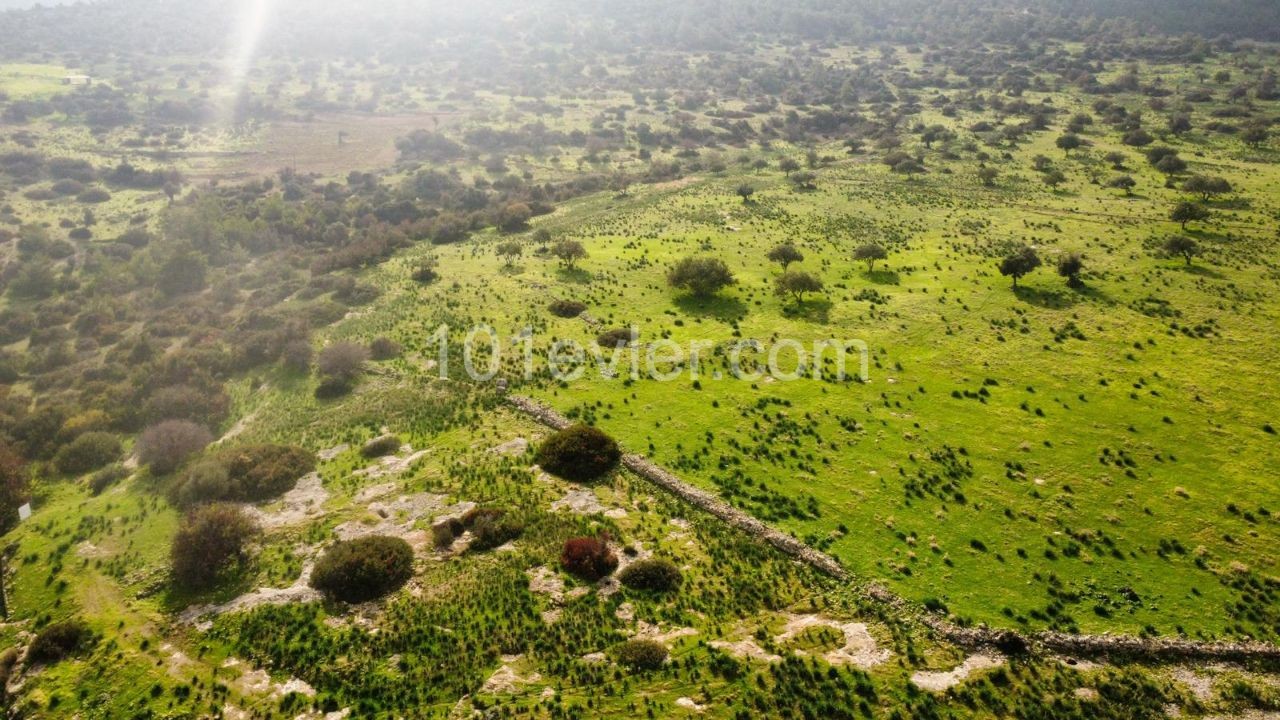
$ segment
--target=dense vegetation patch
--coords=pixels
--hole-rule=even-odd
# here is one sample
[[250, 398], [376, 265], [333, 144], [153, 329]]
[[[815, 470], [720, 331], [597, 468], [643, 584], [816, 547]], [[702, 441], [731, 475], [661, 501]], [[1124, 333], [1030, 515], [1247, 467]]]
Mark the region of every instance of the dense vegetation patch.
[[669, 653], [664, 645], [656, 641], [640, 639], [633, 639], [622, 644], [616, 650], [616, 658], [619, 663], [627, 667], [638, 670], [654, 670], [662, 667], [666, 661]]
[[60, 449], [53, 460], [60, 473], [76, 475], [92, 471], [118, 459], [122, 450], [120, 440], [116, 435], [105, 432], [94, 431], [84, 433], [67, 445]]
[[400, 538], [374, 535], [336, 543], [329, 548], [315, 566], [310, 579], [311, 586], [337, 600], [352, 603], [364, 602], [378, 598], [402, 586], [413, 575], [413, 551], [406, 541]]
[[553, 315], [563, 318], [573, 318], [577, 317], [587, 310], [587, 306], [583, 303], [578, 301], [563, 299], [558, 299], [553, 301], [548, 305], [548, 309]]
[[316, 465], [313, 453], [298, 447], [273, 445], [254, 445], [222, 450], [193, 464], [170, 486], [169, 497], [174, 504], [183, 507], [203, 502], [224, 501], [256, 502], [273, 498], [290, 489], [300, 477], [312, 471]]
[[618, 564], [618, 558], [608, 545], [607, 538], [597, 537], [580, 537], [567, 540], [563, 547], [561, 555], [561, 565], [569, 573], [586, 581], [596, 581], [612, 573]]
[[89, 649], [95, 641], [95, 634], [82, 620], [72, 619], [50, 624], [38, 633], [29, 646], [26, 657], [28, 664], [54, 663]]
[[212, 586], [226, 569], [245, 560], [246, 545], [259, 531], [257, 525], [239, 505], [216, 503], [199, 507], [186, 514], [172, 542], [170, 556], [173, 579], [178, 586], [190, 590], [199, 590]]
[[551, 473], [575, 482], [584, 482], [599, 478], [614, 468], [621, 458], [621, 452], [616, 442], [597, 428], [579, 424], [554, 433], [542, 442], [537, 451], [536, 459], [541, 467]]
[[632, 589], [656, 592], [665, 592], [677, 589], [682, 581], [682, 574], [673, 562], [664, 558], [649, 558], [636, 561], [625, 567], [618, 577], [622, 584]]

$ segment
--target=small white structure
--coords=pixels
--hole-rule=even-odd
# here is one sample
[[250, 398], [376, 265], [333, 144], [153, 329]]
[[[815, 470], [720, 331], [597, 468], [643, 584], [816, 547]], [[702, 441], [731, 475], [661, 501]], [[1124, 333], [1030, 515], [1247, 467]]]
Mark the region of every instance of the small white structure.
[[30, 518], [32, 514], [32, 509], [30, 503], [28, 503], [21, 506], [18, 510], [19, 520], [24, 521]]
[[66, 75], [62, 80], [63, 85], [82, 85], [86, 86], [91, 85], [93, 81], [91, 76], [85, 75]]

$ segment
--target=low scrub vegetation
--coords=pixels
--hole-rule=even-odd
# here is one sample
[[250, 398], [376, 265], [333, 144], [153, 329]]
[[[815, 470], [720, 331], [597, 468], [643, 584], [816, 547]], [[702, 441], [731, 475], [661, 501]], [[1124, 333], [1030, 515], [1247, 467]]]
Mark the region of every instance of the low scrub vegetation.
[[259, 531], [257, 525], [238, 505], [218, 503], [199, 507], [187, 513], [173, 539], [170, 556], [172, 577], [178, 586], [188, 590], [201, 590], [212, 586], [227, 569], [245, 560], [246, 545]]
[[663, 644], [653, 640], [633, 639], [622, 644], [616, 650], [616, 658], [618, 663], [626, 667], [637, 670], [653, 670], [663, 667], [668, 657], [668, 651]]
[[26, 659], [29, 664], [51, 664], [86, 651], [94, 644], [96, 637], [92, 630], [82, 620], [72, 619], [49, 624], [35, 636], [27, 650]]
[[636, 561], [630, 564], [619, 574], [618, 579], [622, 584], [631, 589], [655, 592], [666, 592], [678, 589], [682, 581], [682, 574], [672, 561], [662, 558], [650, 558]]
[[542, 442], [538, 449], [536, 459], [540, 466], [547, 471], [571, 481], [584, 482], [598, 479], [616, 467], [621, 457], [621, 452], [616, 442], [602, 431], [588, 425], [575, 425], [555, 433]]
[[256, 502], [274, 498], [291, 488], [301, 476], [311, 472], [315, 466], [314, 454], [301, 448], [290, 446], [266, 445], [252, 445], [221, 450], [192, 464], [169, 488], [169, 497], [174, 504], [183, 507], [205, 502], [222, 501]]
[[413, 575], [413, 550], [403, 539], [387, 536], [368, 536], [347, 541], [341, 541], [331, 546], [317, 563], [310, 578], [311, 586], [334, 599], [350, 603], [364, 602], [375, 599], [401, 587]]
[[594, 582], [612, 573], [618, 565], [618, 558], [610, 548], [606, 537], [581, 537], [568, 540], [563, 547], [561, 555], [561, 565], [569, 573], [581, 579]]

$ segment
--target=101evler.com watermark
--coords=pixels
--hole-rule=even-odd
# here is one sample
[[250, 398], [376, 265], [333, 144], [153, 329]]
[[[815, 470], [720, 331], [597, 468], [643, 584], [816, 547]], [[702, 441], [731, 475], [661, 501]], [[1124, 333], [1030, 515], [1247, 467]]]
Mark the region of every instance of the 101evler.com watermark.
[[435, 359], [435, 370], [441, 378], [457, 377], [459, 370], [472, 381], [485, 382], [516, 372], [528, 379], [546, 376], [556, 381], [573, 382], [596, 372], [601, 379], [647, 379], [662, 382], [730, 379], [751, 382], [763, 381], [794, 382], [808, 379], [869, 381], [869, 350], [866, 342], [855, 339], [801, 339], [789, 338], [712, 340], [695, 338], [680, 341], [667, 337], [647, 339], [636, 326], [603, 334], [599, 340], [585, 342], [571, 338], [542, 337], [531, 328], [505, 334], [483, 323], [461, 331], [441, 324], [429, 338], [423, 353]]

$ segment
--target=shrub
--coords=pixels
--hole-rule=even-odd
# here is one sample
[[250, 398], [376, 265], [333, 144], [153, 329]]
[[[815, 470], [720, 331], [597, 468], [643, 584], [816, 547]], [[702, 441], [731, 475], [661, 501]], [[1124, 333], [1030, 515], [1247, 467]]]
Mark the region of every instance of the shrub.
[[96, 472], [90, 477], [89, 486], [92, 495], [96, 496], [101, 494], [104, 490], [129, 476], [129, 471], [119, 464], [113, 464]]
[[696, 297], [705, 298], [736, 282], [734, 277], [726, 264], [721, 259], [710, 257], [686, 257], [677, 262], [667, 273], [667, 282], [671, 287], [686, 290]]
[[179, 586], [189, 589], [202, 589], [211, 586], [226, 568], [242, 560], [246, 544], [258, 531], [257, 525], [239, 506], [219, 503], [200, 507], [185, 516], [173, 540], [170, 556], [173, 579]]
[[320, 373], [329, 379], [351, 381], [360, 373], [364, 364], [369, 358], [369, 351], [362, 346], [349, 342], [339, 342], [328, 346], [320, 352], [317, 361], [317, 366]]
[[60, 473], [72, 475], [82, 474], [99, 468], [118, 459], [121, 453], [121, 445], [119, 439], [113, 434], [96, 431], [82, 434], [70, 443], [59, 450], [55, 457], [54, 463]]
[[190, 420], [207, 427], [215, 426], [225, 418], [230, 401], [221, 389], [206, 389], [185, 385], [173, 385], [156, 390], [147, 400], [143, 409], [144, 416], [151, 422], [158, 423], [165, 420], [178, 419]]
[[82, 203], [96, 204], [106, 202], [112, 198], [111, 194], [102, 188], [92, 187], [85, 190], [77, 195], [77, 200]]
[[361, 455], [366, 458], [375, 458], [393, 454], [399, 451], [401, 444], [400, 439], [394, 435], [385, 435], [373, 439], [367, 442], [361, 449]]
[[581, 537], [568, 540], [563, 547], [561, 558], [561, 564], [567, 572], [588, 581], [596, 581], [612, 573], [619, 563], [616, 555], [609, 549], [606, 539], [593, 537]]
[[635, 331], [630, 328], [619, 328], [606, 331], [597, 336], [597, 344], [603, 348], [608, 348], [627, 347], [633, 344], [637, 339]]
[[311, 575], [310, 583], [312, 587], [338, 600], [352, 603], [363, 602], [377, 598], [402, 586], [412, 575], [413, 552], [409, 545], [402, 539], [388, 536], [368, 536], [334, 544], [317, 563]]
[[616, 653], [617, 661], [624, 666], [638, 670], [652, 670], [661, 668], [667, 659], [668, 652], [664, 645], [652, 640], [634, 639], [621, 644]]
[[424, 261], [417, 266], [411, 274], [411, 278], [416, 282], [423, 284], [429, 284], [434, 282], [440, 277], [433, 262]]
[[377, 361], [383, 361], [393, 359], [400, 356], [402, 349], [400, 344], [386, 337], [379, 337], [372, 342], [369, 347], [372, 358]]
[[481, 509], [468, 514], [464, 519], [464, 524], [472, 533], [472, 541], [469, 548], [478, 551], [485, 551], [502, 545], [517, 538], [523, 533], [524, 523], [503, 510], [489, 509]]
[[682, 574], [675, 564], [665, 559], [654, 558], [637, 561], [627, 566], [618, 576], [621, 583], [631, 589], [659, 592], [666, 592], [677, 589], [682, 581]]
[[262, 501], [279, 495], [291, 488], [299, 477], [312, 471], [315, 466], [314, 456], [304, 449], [292, 446], [256, 445], [226, 449], [189, 467], [170, 489], [170, 499], [178, 506], [188, 506], [203, 502], [226, 501]]
[[593, 427], [584, 425], [574, 425], [552, 435], [543, 442], [538, 449], [536, 458], [538, 463], [549, 472], [572, 481], [581, 482], [595, 479], [607, 473], [616, 466], [621, 457], [621, 452], [615, 441], [603, 432]]
[[150, 467], [152, 472], [159, 475], [166, 475], [174, 471], [190, 456], [202, 450], [212, 442], [213, 438], [210, 432], [202, 426], [188, 420], [165, 420], [144, 430], [137, 442], [137, 451], [139, 462]]
[[347, 394], [352, 390], [353, 385], [353, 381], [345, 378], [329, 378], [320, 382], [317, 386], [314, 392], [314, 396], [318, 399], [325, 400], [337, 398]]
[[18, 508], [29, 498], [29, 474], [22, 457], [7, 444], [0, 441], [0, 534], [7, 532], [18, 522]]
[[310, 342], [303, 340], [297, 340], [286, 344], [281, 353], [281, 361], [286, 370], [305, 374], [309, 371], [313, 357], [313, 352]]
[[577, 317], [587, 310], [587, 306], [583, 303], [571, 300], [558, 299], [550, 303], [548, 307], [549, 311], [555, 316], [565, 318], [573, 318]]
[[94, 642], [94, 634], [84, 622], [74, 619], [47, 625], [33, 640], [28, 649], [26, 657], [28, 664], [54, 663], [90, 648]]

